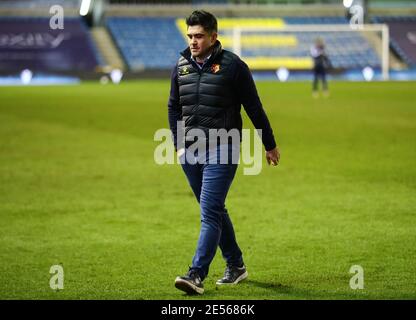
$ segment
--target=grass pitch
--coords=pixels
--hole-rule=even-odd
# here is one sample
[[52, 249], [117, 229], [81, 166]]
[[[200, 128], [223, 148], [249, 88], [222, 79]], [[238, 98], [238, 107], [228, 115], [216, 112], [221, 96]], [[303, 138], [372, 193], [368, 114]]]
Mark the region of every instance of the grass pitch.
[[[154, 131], [167, 126], [168, 81], [138, 81], [115, 86], [91, 84], [57, 87], [0, 87], [0, 299], [190, 299], [172, 285], [175, 277], [186, 272], [193, 255], [199, 231], [199, 209], [179, 165], [158, 166], [154, 163], [153, 152], [158, 143], [153, 141]], [[332, 83], [330, 98], [312, 99], [309, 83], [274, 83], [258, 82], [258, 90], [277, 137], [281, 152], [281, 164], [277, 167], [265, 167], [259, 176], [243, 176], [241, 165], [229, 193], [227, 204], [249, 272], [249, 279], [235, 287], [215, 289], [215, 281], [223, 274], [224, 264], [219, 250], [205, 282], [205, 295], [191, 299], [416, 299], [416, 293], [416, 165], [416, 83]], [[53, 291], [49, 286], [50, 266], [61, 264], [64, 270], [64, 290]], [[351, 265], [361, 265], [364, 270], [364, 290], [352, 290], [349, 285]], [[245, 116], [245, 127], [253, 127]]]

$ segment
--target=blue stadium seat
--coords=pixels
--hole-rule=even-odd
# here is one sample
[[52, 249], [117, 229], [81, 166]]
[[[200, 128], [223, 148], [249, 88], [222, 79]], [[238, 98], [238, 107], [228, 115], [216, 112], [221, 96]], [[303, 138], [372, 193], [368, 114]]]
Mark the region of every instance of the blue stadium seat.
[[180, 33], [176, 26], [174, 18], [137, 18], [109, 17], [107, 20], [107, 26], [127, 64], [131, 70], [152, 69], [169, 69], [174, 66], [179, 56], [179, 52], [183, 50], [187, 45], [183, 37]]
[[285, 17], [284, 19], [285, 23], [290, 24], [344, 24], [348, 23], [348, 20], [344, 17]]

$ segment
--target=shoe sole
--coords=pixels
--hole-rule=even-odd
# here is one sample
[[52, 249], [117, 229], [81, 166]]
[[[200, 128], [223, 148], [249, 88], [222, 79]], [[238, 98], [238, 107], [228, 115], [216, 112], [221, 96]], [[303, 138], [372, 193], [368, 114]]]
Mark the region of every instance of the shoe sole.
[[218, 280], [216, 283], [216, 285], [235, 285], [237, 284], [248, 277], [248, 272], [246, 271], [241, 275], [232, 283], [225, 283], [219, 282], [222, 280]]
[[187, 281], [182, 279], [179, 277], [178, 276], [175, 280], [175, 286], [176, 288], [185, 292], [188, 294], [195, 294], [195, 293], [199, 294], [203, 294], [204, 290], [203, 288], [198, 287], [195, 285]]

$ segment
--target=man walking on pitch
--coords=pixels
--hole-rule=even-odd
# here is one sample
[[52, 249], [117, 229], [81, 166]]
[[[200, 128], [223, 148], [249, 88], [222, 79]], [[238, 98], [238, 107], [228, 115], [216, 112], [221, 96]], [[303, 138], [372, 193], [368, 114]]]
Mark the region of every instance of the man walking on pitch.
[[[217, 38], [217, 19], [211, 14], [204, 11], [195, 11], [186, 19], [189, 47], [183, 51], [172, 73], [170, 96], [168, 106], [169, 123], [176, 149], [181, 160], [182, 167], [190, 185], [200, 205], [201, 217], [201, 228], [198, 242], [192, 265], [186, 275], [175, 278], [175, 287], [190, 294], [204, 292], [203, 281], [208, 275], [209, 267], [219, 246], [226, 263], [224, 277], [215, 282], [219, 285], [236, 284], [248, 276], [240, 248], [237, 243], [232, 223], [225, 207], [225, 199], [237, 169], [238, 161], [218, 161], [225, 150], [228, 156], [239, 149], [240, 139], [237, 144], [216, 137], [215, 141], [192, 134], [197, 129], [205, 133], [205, 137], [209, 137], [210, 130], [238, 130], [241, 140], [242, 121], [240, 113], [242, 105], [256, 128], [261, 130], [263, 144], [266, 150], [266, 157], [268, 164], [278, 165], [280, 156], [269, 121], [262, 106], [248, 66], [236, 55], [222, 48]], [[177, 128], [179, 120], [184, 122], [184, 137], [178, 141]], [[191, 146], [196, 143], [203, 143], [210, 146], [204, 154]]]

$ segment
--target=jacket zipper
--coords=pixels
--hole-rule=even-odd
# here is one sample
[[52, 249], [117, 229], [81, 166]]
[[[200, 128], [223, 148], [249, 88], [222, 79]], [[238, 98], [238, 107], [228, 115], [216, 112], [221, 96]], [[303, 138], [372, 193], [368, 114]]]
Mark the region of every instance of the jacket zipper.
[[202, 72], [202, 70], [198, 70], [198, 75], [199, 73], [197, 84], [197, 103], [194, 108], [194, 109], [198, 107], [200, 102], [200, 94], [199, 96], [200, 88], [200, 84]]

